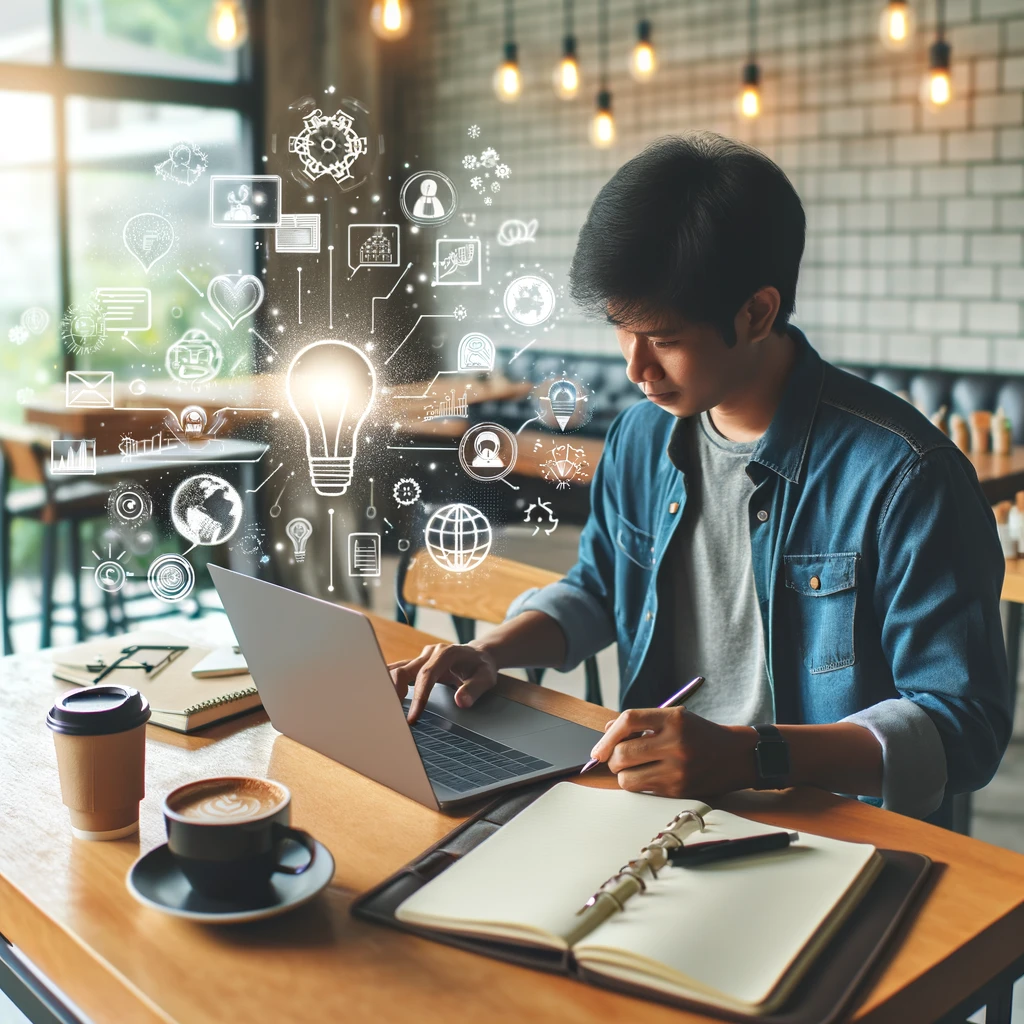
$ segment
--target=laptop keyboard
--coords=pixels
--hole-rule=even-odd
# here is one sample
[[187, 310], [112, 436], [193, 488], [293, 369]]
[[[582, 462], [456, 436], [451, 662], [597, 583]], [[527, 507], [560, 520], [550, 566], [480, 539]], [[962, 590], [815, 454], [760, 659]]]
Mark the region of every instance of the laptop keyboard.
[[439, 783], [456, 792], [463, 793], [482, 786], [505, 781], [551, 767], [551, 763], [495, 741], [459, 726], [425, 709], [411, 730], [430, 780]]

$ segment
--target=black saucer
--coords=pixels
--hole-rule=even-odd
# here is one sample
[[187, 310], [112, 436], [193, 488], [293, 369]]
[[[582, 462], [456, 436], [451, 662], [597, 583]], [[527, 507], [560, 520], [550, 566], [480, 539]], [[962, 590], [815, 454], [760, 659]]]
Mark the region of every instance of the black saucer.
[[227, 924], [262, 920], [288, 911], [306, 903], [327, 887], [333, 878], [335, 867], [332, 854], [317, 841], [315, 861], [310, 868], [298, 875], [274, 873], [265, 892], [246, 901], [230, 901], [203, 895], [195, 891], [175, 863], [165, 843], [144, 854], [132, 865], [126, 879], [127, 888], [139, 902], [169, 915], [212, 924]]

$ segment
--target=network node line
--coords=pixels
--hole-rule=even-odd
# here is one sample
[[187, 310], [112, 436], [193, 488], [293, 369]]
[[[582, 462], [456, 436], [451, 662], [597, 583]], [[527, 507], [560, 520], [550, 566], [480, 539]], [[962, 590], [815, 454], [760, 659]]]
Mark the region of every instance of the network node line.
[[371, 324], [370, 333], [373, 334], [375, 330], [375, 303], [378, 301], [385, 301], [389, 300], [399, 284], [404, 278], [412, 266], [412, 261], [406, 264], [405, 268], [388, 293], [383, 296], [376, 296], [371, 299]]
[[384, 361], [384, 365], [389, 364], [391, 360], [395, 357], [417, 328], [423, 319], [432, 318], [455, 318], [455, 314], [451, 313], [449, 314], [421, 314], [413, 326], [399, 345], [391, 355]]

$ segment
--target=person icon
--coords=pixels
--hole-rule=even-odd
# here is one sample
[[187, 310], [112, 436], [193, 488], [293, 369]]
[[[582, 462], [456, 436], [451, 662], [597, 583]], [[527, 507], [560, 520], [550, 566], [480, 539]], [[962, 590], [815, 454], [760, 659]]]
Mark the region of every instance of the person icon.
[[203, 173], [206, 167], [206, 157], [200, 150], [194, 150], [189, 143], [179, 143], [171, 148], [168, 158], [155, 166], [155, 170], [163, 178], [188, 186], [193, 185]]
[[499, 436], [493, 431], [487, 430], [482, 432], [474, 439], [474, 447], [476, 454], [470, 465], [474, 468], [495, 469], [503, 469], [505, 464], [499, 457], [500, 443]]
[[417, 218], [428, 219], [439, 219], [445, 217], [445, 211], [443, 205], [437, 197], [438, 183], [432, 178], [424, 178], [420, 184], [420, 195], [415, 202], [412, 215]]

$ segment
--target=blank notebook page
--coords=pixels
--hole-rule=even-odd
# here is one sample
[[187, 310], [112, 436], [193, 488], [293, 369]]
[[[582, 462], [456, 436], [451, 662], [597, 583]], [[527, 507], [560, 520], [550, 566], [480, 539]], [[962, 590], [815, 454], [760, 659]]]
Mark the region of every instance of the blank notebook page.
[[540, 942], [545, 935], [555, 939], [544, 944], [565, 948], [565, 938], [580, 924], [576, 912], [598, 887], [638, 853], [681, 810], [689, 808], [705, 814], [710, 809], [702, 803], [559, 783], [472, 851], [401, 904], [395, 915], [400, 921], [491, 934], [527, 933], [522, 936]]

